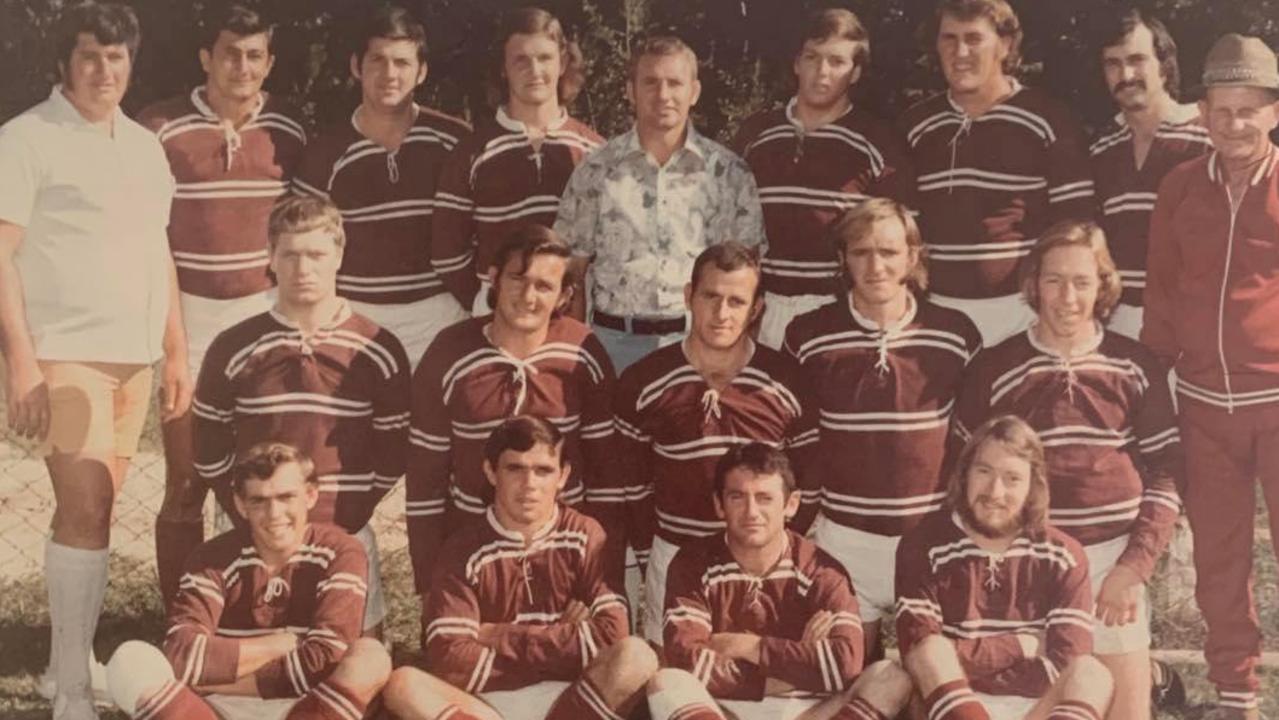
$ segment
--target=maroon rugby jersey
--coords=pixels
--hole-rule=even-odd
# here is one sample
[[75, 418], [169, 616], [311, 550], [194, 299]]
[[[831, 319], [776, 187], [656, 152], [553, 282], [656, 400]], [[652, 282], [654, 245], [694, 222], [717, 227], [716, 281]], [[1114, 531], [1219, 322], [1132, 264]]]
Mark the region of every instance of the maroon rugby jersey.
[[1156, 132], [1144, 163], [1138, 168], [1135, 163], [1133, 132], [1125, 125], [1114, 125], [1090, 147], [1097, 196], [1102, 212], [1101, 221], [1110, 251], [1118, 267], [1123, 286], [1122, 303], [1140, 308], [1145, 284], [1149, 226], [1159, 184], [1167, 173], [1181, 163], [1207, 153], [1212, 148], [1207, 132], [1195, 115], [1176, 121], [1163, 121]]
[[1176, 487], [1183, 472], [1183, 460], [1166, 371], [1143, 345], [1118, 333], [1101, 331], [1096, 346], [1067, 360], [1034, 340], [1033, 327], [981, 353], [973, 361], [961, 395], [954, 425], [958, 443], [966, 442], [970, 432], [990, 417], [1009, 413], [1020, 416], [1036, 430], [1043, 442], [1049, 473], [1052, 523], [1087, 546], [1130, 533], [1129, 545], [1119, 560], [1147, 580], [1169, 540], [1181, 506]]
[[733, 149], [749, 163], [758, 184], [769, 250], [761, 265], [765, 289], [783, 295], [824, 295], [834, 292], [838, 265], [824, 234], [826, 226], [843, 212], [872, 197], [888, 197], [913, 206], [915, 180], [903, 142], [889, 124], [861, 108], [852, 108], [838, 119], [814, 129], [806, 131], [794, 115], [795, 98], [782, 108], [760, 113], [745, 121], [733, 142]]
[[[515, 689], [546, 680], [575, 681], [600, 651], [628, 634], [629, 617], [626, 603], [605, 567], [605, 533], [594, 520], [560, 504], [553, 519], [527, 545], [522, 535], [502, 527], [492, 509], [449, 537], [434, 572], [422, 620], [426, 671], [469, 693]], [[560, 622], [566, 607], [574, 600], [589, 608], [588, 619], [572, 624]], [[477, 639], [480, 625], [497, 625], [495, 639], [486, 644]]]
[[569, 317], [552, 318], [544, 344], [522, 361], [491, 344], [485, 331], [492, 318], [491, 314], [459, 322], [443, 330], [427, 350], [413, 377], [406, 506], [411, 555], [419, 593], [425, 591], [444, 536], [471, 517], [483, 514], [493, 498], [492, 488], [482, 470], [485, 444], [492, 430], [519, 413], [537, 416], [552, 422], [564, 436], [563, 460], [572, 464], [572, 474], [559, 499], [572, 506], [586, 500], [592, 512], [607, 528], [625, 526], [625, 496], [616, 473], [610, 470], [613, 438], [611, 403], [615, 374], [606, 352], [587, 326]]
[[675, 545], [721, 532], [725, 526], [715, 515], [712, 496], [714, 469], [719, 457], [731, 447], [759, 441], [787, 450], [801, 484], [818, 437], [814, 407], [797, 363], [790, 357], [756, 343], [750, 360], [724, 390], [714, 390], [688, 361], [681, 342], [657, 350], [626, 369], [620, 378], [615, 400], [618, 458], [615, 468], [630, 508], [629, 542], [642, 562], [646, 561], [654, 532]]
[[989, 298], [1017, 294], [1017, 268], [1046, 228], [1062, 218], [1091, 219], [1095, 216], [1094, 189], [1081, 129], [1066, 107], [1038, 89], [1016, 86], [1014, 93], [977, 118], [969, 116], [943, 92], [910, 108], [901, 119], [916, 174], [921, 230], [929, 249], [930, 288], [941, 295], [964, 298]]
[[140, 114], [139, 121], [158, 135], [177, 185], [167, 232], [181, 291], [197, 296], [218, 299], [238, 298], [262, 292], [273, 285], [268, 273], [267, 221], [277, 197], [286, 193], [306, 143], [306, 134], [293, 113], [274, 97], [263, 92], [262, 102], [238, 130], [224, 124], [207, 103], [204, 88], [199, 87], [184, 95], [150, 106]]
[[356, 116], [327, 130], [309, 145], [293, 183], [299, 193], [328, 197], [340, 209], [346, 236], [346, 249], [337, 279], [339, 293], [351, 299], [376, 304], [401, 304], [428, 298], [445, 291], [431, 263], [431, 224], [437, 181], [446, 156], [469, 132], [469, 127], [462, 121], [423, 107], [397, 150], [392, 153], [365, 137], [356, 126]]
[[[722, 535], [687, 543], [675, 556], [668, 571], [663, 629], [663, 647], [668, 664], [691, 672], [716, 697], [751, 700], [763, 699], [767, 677], [782, 680], [799, 689], [827, 695], [843, 691], [862, 670], [863, 636], [857, 601], [844, 568], [813, 542], [787, 530], [788, 546], [779, 562], [762, 577], [748, 573], [735, 560]], [[720, 656], [709, 645], [714, 633], [747, 633], [761, 637], [760, 665]], [[825, 610], [835, 616], [828, 637], [815, 643], [803, 642], [804, 628], [814, 615]]]
[[[806, 493], [820, 493], [821, 513], [837, 523], [881, 535], [899, 535], [942, 506], [946, 493], [942, 471], [952, 414], [965, 367], [980, 348], [980, 334], [965, 314], [911, 298], [907, 315], [886, 331], [856, 311], [847, 297], [797, 318], [788, 327], [784, 348], [798, 360], [812, 388], [820, 418], [815, 473], [806, 478]], [[808, 527], [807, 517], [797, 527]]]
[[[1018, 537], [1004, 553], [997, 555], [981, 549], [970, 539], [954, 513], [936, 513], [904, 535], [897, 552], [895, 577], [897, 638], [903, 657], [927, 636], [939, 634], [953, 642], [973, 690], [986, 694], [1042, 697], [1074, 657], [1093, 652], [1093, 599], [1086, 556], [1076, 540], [1050, 526], [1042, 538]], [[1041, 643], [1037, 657], [1023, 657], [1016, 635], [1020, 633], [1038, 635]]]
[[587, 125], [565, 114], [548, 128], [538, 147], [529, 140], [524, 123], [509, 117], [501, 107], [493, 118], [485, 121], [446, 158], [436, 193], [431, 250], [436, 272], [465, 308], [470, 308], [478, 288], [477, 277], [485, 279], [502, 243], [518, 228], [536, 224], [552, 227], [564, 188], [577, 164], [604, 140]]
[[295, 650], [261, 667], [253, 674], [259, 694], [264, 698], [301, 697], [328, 676], [346, 653], [350, 644], [360, 637], [366, 592], [367, 558], [360, 542], [335, 526], [313, 524], [307, 529], [302, 544], [276, 576], [270, 576], [247, 530], [235, 529], [204, 543], [191, 554], [169, 613], [169, 628], [163, 648], [180, 682], [193, 687], [234, 683], [241, 640], [287, 631], [299, 636]]
[[377, 504], [404, 472], [409, 420], [409, 366], [403, 347], [393, 335], [343, 304], [338, 315], [306, 341], [297, 326], [273, 310], [245, 320], [217, 336], [202, 367], [193, 402], [196, 471], [212, 485], [233, 518], [239, 516], [229, 504], [230, 473], [237, 456], [260, 442], [275, 441], [293, 444], [313, 460], [320, 483], [320, 500], [310, 514], [311, 521], [334, 523], [353, 533], [367, 524]]

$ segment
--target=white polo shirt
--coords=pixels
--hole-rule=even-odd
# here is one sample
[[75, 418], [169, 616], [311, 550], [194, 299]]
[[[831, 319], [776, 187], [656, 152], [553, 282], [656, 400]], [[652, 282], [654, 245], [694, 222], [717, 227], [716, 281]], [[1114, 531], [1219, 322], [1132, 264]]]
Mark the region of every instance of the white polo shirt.
[[26, 314], [38, 359], [148, 364], [160, 358], [169, 296], [167, 227], [174, 184], [163, 149], [153, 134], [116, 109], [113, 136], [85, 120], [61, 92], [56, 86], [48, 99], [0, 126], [0, 219], [25, 227], [25, 235], [15, 259], [22, 280]]

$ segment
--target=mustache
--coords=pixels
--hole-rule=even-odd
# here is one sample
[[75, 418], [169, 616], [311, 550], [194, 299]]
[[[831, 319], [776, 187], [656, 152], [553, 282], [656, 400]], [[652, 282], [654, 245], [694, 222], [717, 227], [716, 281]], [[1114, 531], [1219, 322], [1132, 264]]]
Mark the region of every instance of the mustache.
[[1116, 85], [1112, 94], [1117, 94], [1127, 89], [1132, 88], [1144, 90], [1146, 89], [1146, 85], [1144, 81], [1135, 79], [1134, 80], [1124, 81]]

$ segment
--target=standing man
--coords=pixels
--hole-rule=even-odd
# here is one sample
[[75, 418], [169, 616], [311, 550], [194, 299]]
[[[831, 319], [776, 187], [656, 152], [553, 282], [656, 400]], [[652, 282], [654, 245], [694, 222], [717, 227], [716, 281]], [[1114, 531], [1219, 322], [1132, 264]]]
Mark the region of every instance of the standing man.
[[1187, 456], [1186, 509], [1194, 535], [1198, 601], [1209, 630], [1204, 651], [1220, 698], [1213, 719], [1257, 718], [1258, 679], [1255, 670], [1262, 642], [1251, 591], [1253, 533], [1256, 484], [1260, 480], [1270, 513], [1273, 542], [1279, 547], [1279, 457], [1274, 439], [1279, 431], [1279, 238], [1279, 153], [1268, 137], [1279, 123], [1279, 70], [1274, 53], [1259, 39], [1231, 34], [1219, 39], [1206, 58], [1203, 80], [1207, 96], [1200, 102], [1215, 152], [1176, 168], [1161, 184], [1152, 219], [1142, 341], [1177, 372], [1181, 432]]
[[914, 680], [929, 720], [1102, 720], [1110, 701], [1112, 683], [1106, 668], [1092, 657], [1092, 599], [1086, 558], [1080, 544], [1048, 523], [1049, 486], [1043, 446], [1031, 427], [1015, 416], [994, 417], [975, 430], [960, 454], [949, 481], [948, 512], [935, 514], [904, 536], [896, 558], [897, 634], [904, 664]]
[[850, 93], [870, 62], [869, 34], [855, 14], [840, 7], [812, 12], [807, 21], [803, 41], [792, 63], [798, 89], [785, 108], [763, 112], [745, 121], [732, 145], [750, 165], [758, 185], [770, 251], [763, 261], [765, 305], [759, 336], [760, 343], [780, 349], [788, 323], [794, 318], [832, 301], [839, 272], [824, 236], [825, 227], [843, 212], [872, 197], [888, 197], [907, 203], [914, 191], [914, 179], [905, 150], [893, 127], [861, 107], [853, 107]]
[[194, 406], [196, 467], [233, 517], [238, 509], [231, 501], [231, 469], [250, 447], [269, 441], [288, 442], [309, 456], [315, 464], [319, 495], [308, 516], [311, 522], [337, 524], [364, 543], [370, 570], [364, 629], [375, 630], [385, 615], [376, 542], [369, 522], [376, 505], [404, 473], [409, 420], [409, 366], [402, 347], [393, 334], [351, 310], [348, 301], [336, 295], [336, 278], [346, 245], [338, 209], [321, 197], [291, 196], [279, 202], [269, 218], [268, 234], [271, 268], [278, 282], [276, 306], [219, 334], [210, 347], [199, 379]]
[[714, 507], [725, 524], [725, 534], [685, 544], [671, 563], [666, 592], [663, 632], [667, 664], [690, 673], [701, 686], [680, 704], [685, 705], [713, 697], [736, 718], [766, 720], [818, 719], [881, 720], [896, 717], [908, 702], [912, 688], [910, 679], [894, 661], [881, 661], [863, 671], [861, 624], [856, 596], [840, 563], [803, 536], [785, 527], [801, 505], [796, 480], [785, 454], [760, 442], [732, 448], [718, 460], [714, 473]]
[[1114, 678], [1115, 696], [1108, 717], [1114, 720], [1150, 719], [1151, 677], [1149, 615], [1145, 587], [1168, 543], [1181, 508], [1177, 490], [1185, 469], [1165, 370], [1148, 349], [1132, 339], [1103, 328], [1120, 295], [1120, 279], [1100, 228], [1091, 222], [1063, 222], [1048, 230], [1022, 265], [1024, 298], [1038, 316], [1032, 327], [977, 355], [966, 377], [954, 427], [960, 441], [967, 441], [969, 431], [994, 415], [1014, 414], [1036, 429], [1045, 446], [1052, 523], [1083, 544], [1096, 598], [1095, 653]]
[[1006, 0], [941, 0], [929, 32], [949, 89], [908, 109], [902, 120], [917, 178], [921, 230], [928, 242], [933, 302], [965, 311], [978, 327], [987, 348], [1025, 328], [1034, 317], [1017, 292], [1017, 268], [1045, 228], [1062, 218], [1091, 219], [1095, 213], [1093, 187], [1082, 132], [1066, 107], [1041, 90], [1023, 87], [1012, 74], [1019, 65], [1022, 34], [1019, 21]]
[[1179, 105], [1179, 73], [1176, 44], [1162, 22], [1131, 6], [1109, 12], [1099, 31], [1102, 69], [1107, 88], [1120, 110], [1113, 123], [1090, 148], [1098, 203], [1102, 209], [1101, 224], [1120, 273], [1123, 293], [1107, 327], [1136, 340], [1140, 334], [1147, 251], [1147, 234], [1160, 180], [1175, 167], [1210, 150], [1207, 131], [1200, 122], [1198, 108], [1192, 103]]
[[461, 304], [479, 316], [491, 310], [487, 298], [493, 257], [504, 240], [521, 227], [534, 224], [553, 225], [562, 193], [575, 167], [604, 141], [592, 129], [566, 113], [584, 83], [583, 59], [579, 47], [567, 39], [559, 20], [542, 8], [524, 7], [503, 13], [495, 39], [489, 91], [500, 104], [494, 117], [488, 118], [448, 156], [440, 178], [433, 221], [432, 254], [437, 273]]
[[572, 470], [563, 457], [563, 435], [548, 421], [521, 414], [504, 422], [489, 435], [484, 448], [483, 470], [493, 489], [493, 501], [482, 516], [449, 537], [436, 567], [422, 615], [424, 671], [408, 665], [395, 671], [386, 693], [387, 707], [401, 720], [619, 720], [630, 715], [659, 662], [644, 641], [628, 636], [628, 608], [606, 568], [605, 534], [599, 523], [556, 501]]
[[647, 562], [643, 624], [644, 635], [655, 644], [661, 644], [667, 569], [677, 550], [686, 543], [723, 532], [724, 522], [715, 514], [713, 484], [715, 461], [733, 447], [757, 441], [790, 451], [801, 480], [817, 436], [814, 413], [797, 363], [786, 355], [754, 343], [747, 330], [761, 312], [760, 262], [754, 250], [733, 241], [711, 246], [697, 257], [684, 292], [692, 327], [683, 342], [656, 350], [623, 373], [615, 397], [618, 456], [616, 470], [631, 511], [628, 528], [630, 545], [641, 563]]
[[[905, 206], [886, 197], [869, 200], [840, 217], [823, 233], [838, 262], [846, 292], [837, 302], [797, 318], [788, 328], [785, 350], [798, 360], [813, 390], [819, 416], [819, 439], [809, 494], [819, 494], [821, 514], [814, 537], [817, 544], [840, 561], [854, 581], [869, 657], [877, 653], [881, 618], [891, 616], [894, 607], [893, 560], [901, 534], [941, 507], [946, 495], [942, 469], [952, 413], [966, 366], [981, 346], [979, 333], [965, 314], [924, 300], [928, 276], [919, 229]], [[812, 514], [795, 525], [807, 529]]]
[[534, 224], [517, 230], [496, 252], [487, 301], [494, 313], [465, 320], [442, 331], [428, 350], [413, 377], [413, 397], [406, 501], [410, 550], [418, 592], [425, 595], [444, 538], [473, 519], [481, 517], [492, 503], [493, 489], [483, 472], [484, 448], [490, 433], [515, 414], [531, 415], [553, 423], [564, 438], [563, 460], [573, 469], [557, 501], [578, 508], [584, 501], [618, 547], [624, 547], [625, 497], [613, 466], [612, 395], [615, 379], [607, 354], [586, 325], [563, 314], [574, 293], [567, 272], [571, 252], [551, 230]]
[[379, 641], [360, 638], [368, 563], [360, 543], [335, 526], [309, 523], [308, 512], [320, 499], [313, 463], [294, 447], [280, 443], [265, 443], [252, 448], [238, 459], [231, 475], [235, 505], [248, 522], [204, 544], [189, 556], [178, 595], [173, 599], [163, 651], [138, 640], [122, 644], [107, 666], [112, 694], [120, 708], [131, 717], [159, 720], [359, 720], [389, 677], [391, 660]]
[[748, 166], [732, 152], [698, 133], [689, 120], [689, 111], [701, 95], [696, 55], [682, 40], [669, 36], [655, 36], [642, 41], [631, 52], [627, 93], [637, 118], [631, 131], [612, 139], [576, 168], [564, 193], [555, 226], [583, 267], [590, 262], [590, 322], [619, 372], [657, 348], [680, 341], [688, 327], [682, 299], [689, 272], [699, 254], [710, 245], [729, 240], [766, 249], [757, 187]]
[[[188, 364], [194, 378], [214, 336], [240, 321], [271, 308], [272, 282], [268, 274], [267, 220], [275, 199], [286, 192], [305, 143], [305, 133], [291, 110], [261, 88], [275, 61], [271, 49], [273, 28], [259, 13], [237, 4], [214, 11], [205, 18], [199, 56], [207, 81], [186, 94], [149, 107], [138, 118], [160, 138], [177, 184], [169, 230], [169, 244], [177, 267], [182, 313], [187, 328]], [[203, 504], [208, 489], [192, 467], [192, 418], [186, 413], [163, 424], [166, 490], [155, 528], [157, 566], [162, 595], [166, 602], [174, 597], [185, 556], [203, 541]]]
[[397, 335], [414, 366], [439, 330], [467, 316], [465, 311], [445, 288], [432, 263], [432, 220], [437, 182], [447, 154], [470, 132], [464, 122], [416, 104], [413, 93], [424, 81], [428, 72], [425, 30], [404, 8], [390, 6], [377, 10], [359, 32], [350, 59], [350, 71], [360, 84], [363, 100], [349, 119], [326, 130], [308, 147], [294, 184], [300, 193], [328, 198], [340, 209], [350, 244], [338, 277], [338, 292], [352, 302], [352, 308]]
[[0, 342], [6, 365], [5, 391], [9, 427], [20, 436], [37, 440], [53, 485], [55, 508], [45, 559], [52, 631], [51, 662], [55, 684], [54, 720], [96, 719], [89, 693], [90, 650], [105, 590], [112, 506], [137, 447], [151, 395], [152, 365], [162, 357], [163, 420], [170, 420], [186, 413], [192, 391], [174, 267], [165, 243], [174, 183], [160, 145], [148, 130], [125, 116], [119, 105], [128, 88], [140, 38], [136, 15], [125, 5], [88, 3], [66, 9], [55, 34], [60, 82], [47, 99], [0, 127]]

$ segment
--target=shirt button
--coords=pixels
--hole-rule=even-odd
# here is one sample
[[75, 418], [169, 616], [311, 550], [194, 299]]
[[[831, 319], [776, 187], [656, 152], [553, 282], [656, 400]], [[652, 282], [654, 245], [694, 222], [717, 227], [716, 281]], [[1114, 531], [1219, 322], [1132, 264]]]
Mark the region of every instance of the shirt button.
[[307, 343], [303, 343], [301, 347], [301, 353], [305, 356], [312, 356], [314, 352], [313, 348]]

